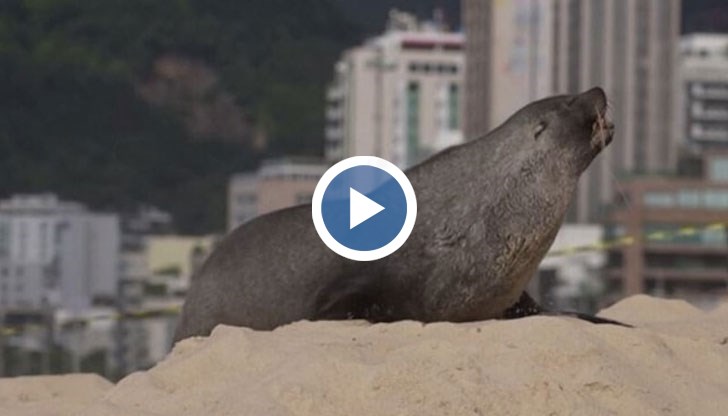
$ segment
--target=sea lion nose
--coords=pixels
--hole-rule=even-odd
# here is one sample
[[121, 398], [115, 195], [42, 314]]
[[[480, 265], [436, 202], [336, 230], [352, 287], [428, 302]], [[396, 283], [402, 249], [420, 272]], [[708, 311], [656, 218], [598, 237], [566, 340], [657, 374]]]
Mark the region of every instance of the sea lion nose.
[[607, 105], [607, 99], [606, 94], [601, 87], [596, 87], [584, 92], [579, 95], [579, 101], [588, 106], [590, 110], [594, 110], [599, 114], [603, 115], [606, 109]]

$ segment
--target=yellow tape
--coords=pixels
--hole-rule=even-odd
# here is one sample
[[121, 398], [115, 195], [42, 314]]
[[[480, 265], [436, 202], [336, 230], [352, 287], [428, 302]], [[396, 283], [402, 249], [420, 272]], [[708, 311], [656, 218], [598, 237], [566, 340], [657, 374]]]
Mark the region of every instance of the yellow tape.
[[[555, 257], [559, 256], [572, 255], [579, 252], [594, 251], [602, 251], [617, 247], [628, 246], [635, 244], [637, 236], [625, 236], [614, 240], [605, 240], [593, 244], [578, 246], [563, 247], [557, 250], [553, 250], [547, 254], [547, 257]], [[644, 238], [649, 241], [668, 241], [680, 236], [690, 236], [695, 235], [702, 230], [709, 230], [713, 231], [717, 230], [728, 229], [728, 223], [712, 223], [702, 227], [682, 227], [675, 231], [657, 231], [646, 234]]]
[[694, 227], [682, 227], [684, 228], [680, 228], [677, 234], [683, 236], [689, 236], [697, 234], [698, 230]]
[[647, 235], [647, 239], [650, 240], [663, 240], [669, 238], [669, 235], [665, 232], [660, 231], [658, 232], [654, 232]]

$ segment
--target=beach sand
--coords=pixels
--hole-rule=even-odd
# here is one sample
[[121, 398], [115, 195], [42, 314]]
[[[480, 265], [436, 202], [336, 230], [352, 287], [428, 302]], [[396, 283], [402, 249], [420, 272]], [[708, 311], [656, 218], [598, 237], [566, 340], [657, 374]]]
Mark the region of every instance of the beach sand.
[[100, 378], [86, 375], [0, 379], [0, 415], [84, 415], [88, 416], [201, 415], [633, 415], [728, 415], [728, 304], [706, 313], [684, 302], [635, 295], [603, 311], [599, 315], [637, 325], [633, 329], [609, 325], [594, 325], [567, 317], [534, 317], [509, 321], [488, 321], [464, 324], [403, 322], [371, 325], [362, 321], [324, 322], [298, 322], [267, 333], [219, 325], [210, 337], [189, 339], [179, 343], [165, 360], [148, 371], [131, 374], [114, 386]]

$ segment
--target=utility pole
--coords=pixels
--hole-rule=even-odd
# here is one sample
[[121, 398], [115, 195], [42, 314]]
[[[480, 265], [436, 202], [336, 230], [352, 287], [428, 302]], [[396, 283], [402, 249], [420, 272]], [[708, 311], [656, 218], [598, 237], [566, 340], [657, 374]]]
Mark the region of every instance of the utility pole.
[[0, 308], [0, 377], [5, 377], [5, 339], [6, 335], [5, 322], [5, 312], [3, 308]]
[[53, 309], [50, 305], [46, 305], [43, 310], [42, 316], [44, 329], [45, 338], [43, 344], [44, 347], [41, 356], [41, 374], [50, 374], [50, 370], [51, 364], [50, 364], [54, 341], [54, 330], [55, 314]]

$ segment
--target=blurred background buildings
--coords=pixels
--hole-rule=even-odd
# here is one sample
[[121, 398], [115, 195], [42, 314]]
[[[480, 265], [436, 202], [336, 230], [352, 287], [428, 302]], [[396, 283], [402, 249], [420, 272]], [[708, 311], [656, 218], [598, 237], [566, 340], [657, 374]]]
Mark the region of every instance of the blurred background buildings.
[[117, 215], [90, 212], [81, 204], [61, 201], [53, 194], [34, 195], [16, 195], [9, 199], [0, 201], [0, 307], [15, 310], [35, 310], [48, 307], [60, 308], [77, 311], [96, 303], [113, 304], [118, 280], [119, 244], [119, 221]]
[[412, 15], [394, 10], [390, 14], [386, 32], [382, 35], [367, 41], [364, 45], [347, 50], [334, 68], [334, 79], [327, 93], [327, 121], [325, 135], [325, 153], [328, 160], [337, 161], [350, 156], [369, 155], [381, 157], [402, 168], [411, 166], [445, 148], [462, 142], [463, 90], [465, 58], [463, 51], [463, 34], [449, 31], [442, 21], [420, 22]]
[[463, 8], [469, 66], [473, 66], [467, 73], [468, 93], [466, 113], [467, 138], [479, 137], [498, 125], [526, 103], [551, 95], [579, 93], [597, 85], [604, 88], [610, 100], [611, 115], [615, 121], [617, 140], [591, 166], [582, 179], [567, 221], [584, 223], [599, 221], [614, 192], [614, 174], [671, 171], [677, 159], [677, 136], [675, 132], [677, 65], [679, 47], [681, 2], [676, 0], [611, 1], [591, 0], [536, 0], [514, 1], [463, 0]]
[[728, 148], [728, 36], [720, 34], [691, 34], [683, 37], [680, 46], [680, 74], [679, 83], [676, 88], [680, 99], [679, 113], [676, 118], [680, 123], [676, 130], [678, 136], [684, 139], [683, 144], [694, 153], [701, 153], [713, 148]]
[[705, 154], [700, 162], [703, 175], [651, 176], [631, 176], [617, 182], [625, 202], [614, 207], [606, 221], [607, 235], [611, 240], [629, 238], [628, 244], [610, 247], [604, 278], [608, 286], [607, 295], [615, 300], [627, 295], [642, 293], [686, 299], [699, 306], [708, 307], [725, 298], [728, 282], [728, 235], [726, 226], [728, 219], [728, 152]]
[[[198, 0], [188, 0], [154, 9], [100, 2], [98, 8], [36, 10], [27, 5], [0, 5], [0, 15], [31, 31], [0, 39], [0, 70], [9, 79], [0, 97], [13, 97], [0, 120], [0, 327], [0, 375], [94, 371], [113, 378], [153, 365], [169, 351], [178, 312], [191, 279], [223, 234], [260, 215], [310, 201], [317, 181], [330, 165], [352, 155], [377, 155], [406, 169], [444, 148], [483, 136], [526, 103], [551, 95], [578, 93], [598, 84], [606, 90], [617, 136], [583, 176], [565, 224], [529, 288], [531, 295], [550, 307], [592, 312], [624, 296], [639, 293], [682, 298], [706, 308], [727, 297], [728, 277], [728, 33], [728, 5], [715, 0], [452, 0], [435, 9], [435, 2], [301, 0], [294, 3], [232, 2], [220, 9]], [[175, 23], [160, 32], [153, 21], [163, 18]], [[61, 139], [70, 150], [46, 152]], [[74, 28], [86, 26], [93, 35], [86, 39]], [[200, 30], [200, 15], [215, 23]]]
[[235, 175], [230, 178], [228, 192], [228, 230], [231, 231], [241, 224], [257, 216], [288, 207], [301, 204], [310, 203], [316, 185], [324, 172], [328, 169], [329, 165], [321, 160], [307, 158], [283, 158], [263, 160], [258, 171], [250, 173], [243, 173]]

